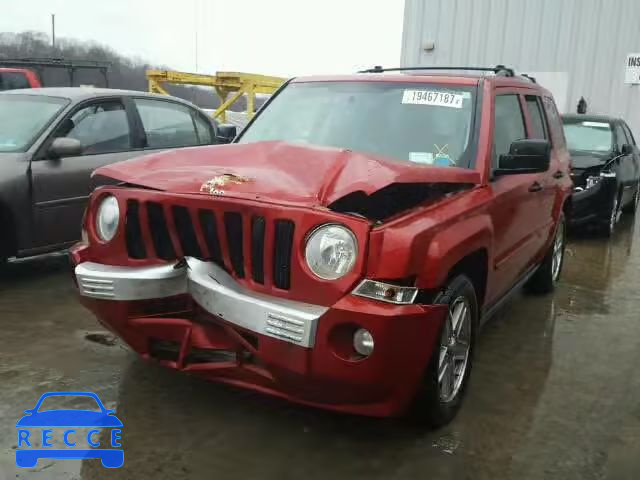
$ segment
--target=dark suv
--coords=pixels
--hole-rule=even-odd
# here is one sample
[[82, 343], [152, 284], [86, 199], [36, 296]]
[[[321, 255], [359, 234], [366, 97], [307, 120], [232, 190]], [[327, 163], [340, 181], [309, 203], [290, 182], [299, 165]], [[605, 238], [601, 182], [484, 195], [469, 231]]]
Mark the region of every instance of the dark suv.
[[621, 213], [625, 212], [634, 213], [640, 201], [640, 152], [630, 129], [623, 119], [591, 115], [564, 115], [563, 120], [565, 133], [572, 158], [572, 176], [574, 184], [572, 224], [576, 226], [583, 225], [594, 226], [607, 236], [612, 235]]

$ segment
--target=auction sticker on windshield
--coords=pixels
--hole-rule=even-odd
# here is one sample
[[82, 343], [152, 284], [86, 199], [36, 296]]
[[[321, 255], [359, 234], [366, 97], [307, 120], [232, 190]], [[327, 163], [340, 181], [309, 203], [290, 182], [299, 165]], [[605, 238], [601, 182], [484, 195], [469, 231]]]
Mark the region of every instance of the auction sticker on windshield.
[[421, 90], [404, 90], [402, 101], [403, 104], [414, 104], [434, 106], [439, 106], [455, 108], [462, 108], [463, 99], [463, 95], [437, 91]]

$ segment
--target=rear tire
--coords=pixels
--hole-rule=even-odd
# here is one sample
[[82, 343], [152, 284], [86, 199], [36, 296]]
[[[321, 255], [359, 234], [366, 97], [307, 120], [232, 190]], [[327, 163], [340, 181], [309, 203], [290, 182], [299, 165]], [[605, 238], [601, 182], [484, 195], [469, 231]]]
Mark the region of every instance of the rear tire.
[[612, 199], [612, 204], [610, 213], [608, 218], [601, 224], [600, 228], [600, 232], [605, 238], [610, 238], [614, 235], [617, 223], [618, 223], [620, 211], [620, 201], [619, 203], [620, 196], [618, 192]]
[[433, 428], [440, 427], [450, 422], [456, 415], [463, 401], [471, 371], [478, 324], [478, 308], [475, 289], [469, 278], [464, 275], [456, 275], [435, 299], [434, 304], [448, 305], [449, 311], [447, 318], [442, 327], [426, 372], [409, 412], [411, 419]]
[[561, 213], [558, 222], [554, 236], [554, 239], [541, 265], [525, 286], [527, 290], [533, 293], [540, 294], [548, 293], [554, 290], [556, 284], [559, 279], [564, 261], [564, 257], [566, 242], [566, 220], [564, 214]]
[[634, 197], [630, 203], [622, 208], [622, 213], [627, 213], [634, 214], [637, 210], [640, 203], [640, 181], [636, 187], [636, 189]]

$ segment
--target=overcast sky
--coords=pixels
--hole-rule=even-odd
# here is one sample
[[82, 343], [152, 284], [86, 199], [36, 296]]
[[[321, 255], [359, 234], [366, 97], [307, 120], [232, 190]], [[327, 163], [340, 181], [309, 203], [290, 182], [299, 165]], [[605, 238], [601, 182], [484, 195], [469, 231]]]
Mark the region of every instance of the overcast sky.
[[395, 67], [399, 64], [404, 0], [101, 0], [1, 0], [0, 31], [11, 32], [30, 30], [50, 32], [50, 13], [56, 13], [56, 36], [98, 41], [123, 54], [138, 57], [152, 63], [163, 64], [178, 70], [196, 71], [196, 29], [198, 33], [198, 70], [204, 74], [219, 71], [241, 71], [286, 76], [322, 73], [345, 73], [378, 64]]

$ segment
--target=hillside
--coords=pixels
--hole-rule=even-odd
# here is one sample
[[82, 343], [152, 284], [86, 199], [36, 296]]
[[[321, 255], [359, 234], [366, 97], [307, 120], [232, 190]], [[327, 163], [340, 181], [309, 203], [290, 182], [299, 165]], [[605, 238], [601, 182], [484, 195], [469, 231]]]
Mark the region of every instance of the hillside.
[[[119, 54], [109, 47], [92, 42], [86, 42], [65, 38], [57, 38], [55, 47], [52, 47], [49, 36], [42, 32], [24, 32], [18, 33], [0, 32], [0, 59], [17, 58], [60, 58], [68, 60], [90, 60], [110, 63], [109, 76], [109, 86], [113, 88], [147, 91], [147, 81], [145, 75], [146, 69], [172, 69], [169, 65], [152, 65], [141, 59], [132, 59]], [[169, 91], [174, 95], [190, 101], [204, 108], [213, 109], [219, 106], [219, 99], [210, 89], [199, 87], [177, 86], [170, 86]], [[234, 106], [234, 110], [242, 111], [245, 107], [244, 99], [240, 99]]]

